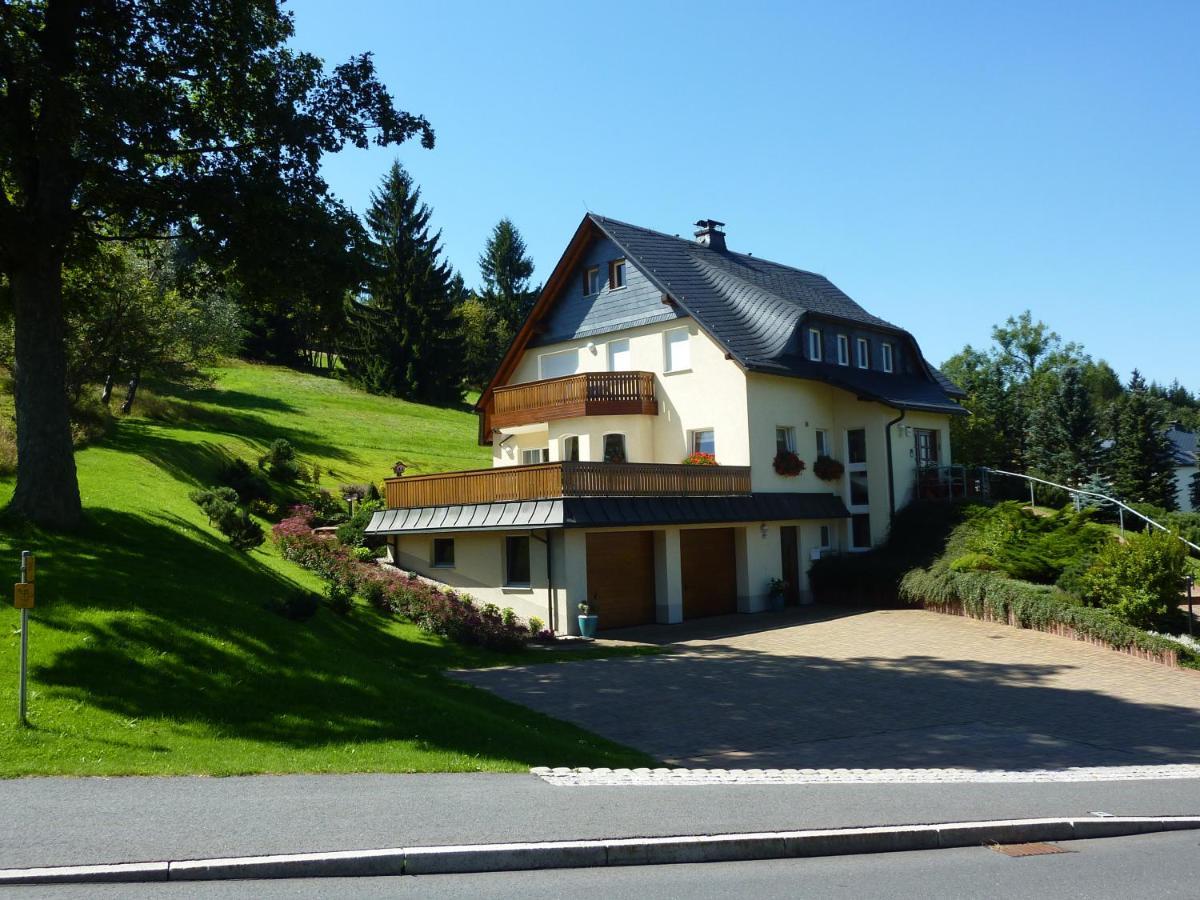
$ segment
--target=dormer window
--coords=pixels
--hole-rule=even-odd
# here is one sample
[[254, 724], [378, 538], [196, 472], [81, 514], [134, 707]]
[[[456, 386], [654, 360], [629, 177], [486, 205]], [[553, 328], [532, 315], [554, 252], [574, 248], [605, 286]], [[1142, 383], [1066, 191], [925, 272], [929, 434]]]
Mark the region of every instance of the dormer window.
[[894, 371], [893, 354], [893, 348], [891, 343], [883, 343], [881, 346], [881, 360], [882, 370], [887, 373], [891, 373]]
[[811, 328], [808, 333], [809, 355], [809, 360], [819, 362], [822, 360], [822, 338], [821, 331], [815, 328]]
[[850, 362], [849, 341], [848, 337], [842, 333], [837, 336], [837, 361], [839, 365], [848, 366]]
[[623, 259], [613, 261], [609, 263], [609, 288], [615, 290], [626, 286], [626, 261]]
[[868, 369], [870, 366], [870, 360], [869, 341], [865, 338], [858, 338], [856, 342], [857, 354], [857, 366], [861, 369]]
[[583, 285], [583, 290], [584, 296], [594, 296], [600, 292], [600, 285], [599, 266], [587, 268], [584, 272]]

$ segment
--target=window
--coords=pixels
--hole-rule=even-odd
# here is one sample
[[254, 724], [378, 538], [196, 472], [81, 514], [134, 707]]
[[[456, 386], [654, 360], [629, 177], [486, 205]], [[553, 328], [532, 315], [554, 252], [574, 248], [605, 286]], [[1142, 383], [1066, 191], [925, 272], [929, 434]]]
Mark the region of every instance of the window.
[[849, 358], [849, 338], [843, 334], [837, 335], [837, 361], [839, 365], [848, 366], [850, 361]]
[[858, 338], [856, 342], [857, 352], [857, 366], [861, 369], [867, 369], [870, 365], [869, 341], [865, 338]]
[[632, 367], [630, 342], [627, 338], [608, 342], [608, 371], [630, 371]]
[[579, 367], [579, 355], [578, 350], [574, 349], [560, 352], [546, 353], [539, 356], [539, 378], [544, 379], [558, 378], [575, 374]]
[[626, 261], [623, 259], [613, 261], [609, 263], [609, 288], [615, 290], [626, 286]]
[[795, 452], [795, 435], [794, 428], [790, 427], [776, 427], [776, 449], [777, 453], [786, 452]]
[[585, 296], [594, 296], [600, 292], [600, 268], [598, 266], [587, 268], [584, 273], [583, 288], [583, 292]]
[[819, 545], [820, 549], [831, 549], [831, 533], [830, 526], [826, 525], [821, 525], [820, 530]]
[[869, 506], [868, 474], [864, 471], [851, 471], [849, 476], [850, 494], [849, 506]]
[[893, 348], [891, 343], [883, 343], [881, 346], [881, 363], [883, 371], [887, 373], [892, 373], [894, 368], [893, 357]]
[[536, 449], [522, 449], [521, 456], [523, 465], [532, 465], [547, 462], [549, 462], [549, 448], [538, 448]]
[[715, 432], [711, 429], [698, 429], [691, 432], [691, 453], [705, 453], [715, 455]]
[[871, 545], [871, 533], [869, 516], [870, 506], [869, 479], [866, 460], [866, 429], [851, 429], [846, 432], [848, 497], [846, 499], [848, 508], [851, 513], [850, 534], [850, 548], [856, 550], [869, 549]]
[[453, 568], [455, 564], [454, 540], [449, 538], [437, 538], [433, 539], [432, 558], [431, 565], [435, 568]]
[[851, 521], [851, 548], [859, 550], [871, 548], [871, 534], [869, 513], [852, 514]]
[[809, 358], [813, 361], [822, 361], [822, 338], [820, 329], [813, 328], [809, 330]]
[[562, 443], [562, 460], [567, 461], [580, 461], [579, 442], [579, 436], [568, 436], [563, 438]]
[[505, 586], [512, 587], [529, 587], [531, 583], [530, 576], [530, 538], [526, 536], [505, 536]]
[[670, 329], [664, 333], [665, 345], [665, 372], [673, 372], [690, 370], [690, 349], [688, 329], [684, 328]]
[[604, 435], [604, 452], [603, 461], [607, 463], [625, 463], [627, 460], [624, 434], [615, 433]]
[[826, 430], [822, 429], [815, 430], [816, 450], [817, 456], [831, 456], [828, 439], [828, 434]]
[[847, 460], [850, 465], [861, 464], [865, 465], [866, 461], [866, 446], [865, 435], [866, 433], [864, 429], [855, 429], [847, 431]]
[[916, 445], [915, 449], [918, 468], [938, 467], [939, 457], [938, 431], [928, 429], [915, 429]]

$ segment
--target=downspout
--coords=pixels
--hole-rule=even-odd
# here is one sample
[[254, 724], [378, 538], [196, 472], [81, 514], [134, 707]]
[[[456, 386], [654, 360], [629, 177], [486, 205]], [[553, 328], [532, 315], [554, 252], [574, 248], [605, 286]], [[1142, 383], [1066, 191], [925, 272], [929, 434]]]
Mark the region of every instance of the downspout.
[[895, 511], [894, 464], [892, 449], [892, 427], [903, 421], [906, 415], [906, 410], [901, 407], [899, 416], [888, 422], [885, 428], [888, 476], [889, 508], [890, 512], [889, 522], [894, 519]]

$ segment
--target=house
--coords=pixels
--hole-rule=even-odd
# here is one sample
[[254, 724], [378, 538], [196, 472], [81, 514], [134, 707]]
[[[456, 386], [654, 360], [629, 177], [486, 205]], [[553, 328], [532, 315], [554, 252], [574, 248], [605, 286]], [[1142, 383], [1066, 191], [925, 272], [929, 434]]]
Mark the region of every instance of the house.
[[[588, 213], [583, 219], [477, 406], [480, 442], [493, 448], [492, 469], [388, 479], [385, 510], [375, 514], [368, 531], [386, 537], [394, 563], [524, 615], [538, 615], [559, 633], [575, 632], [577, 604], [591, 603], [604, 629], [767, 608], [771, 578], [785, 581], [790, 602], [807, 601], [809, 561], [826, 552], [867, 550], [885, 537], [892, 514], [914, 496], [919, 473], [941, 472], [950, 464], [949, 424], [963, 394], [925, 360], [912, 334], [865, 311], [823, 276], [728, 250], [722, 223], [703, 219], [691, 241]], [[712, 454], [716, 466], [682, 465], [691, 453]]]
[[1173, 422], [1167, 430], [1166, 435], [1172, 446], [1175, 469], [1176, 498], [1180, 510], [1187, 512], [1199, 511], [1191, 501], [1191, 491], [1192, 479], [1200, 469], [1200, 457], [1197, 453], [1200, 449], [1195, 432], [1184, 429], [1180, 422]]

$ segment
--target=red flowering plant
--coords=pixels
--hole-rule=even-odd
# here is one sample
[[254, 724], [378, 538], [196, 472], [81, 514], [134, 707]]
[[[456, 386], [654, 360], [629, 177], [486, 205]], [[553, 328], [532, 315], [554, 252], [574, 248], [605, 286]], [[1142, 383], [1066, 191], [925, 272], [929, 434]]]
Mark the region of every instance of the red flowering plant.
[[825, 481], [835, 481], [841, 478], [844, 472], [844, 467], [842, 463], [832, 457], [825, 455], [820, 455], [814, 463], [813, 471], [818, 478]]
[[778, 475], [788, 477], [796, 477], [804, 471], [806, 465], [795, 452], [788, 450], [779, 450], [776, 455], [773, 462], [774, 469]]
[[693, 452], [684, 459], [682, 464], [690, 466], [717, 466], [718, 464], [714, 454], [705, 452]]

